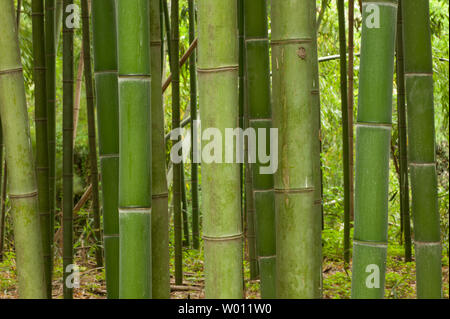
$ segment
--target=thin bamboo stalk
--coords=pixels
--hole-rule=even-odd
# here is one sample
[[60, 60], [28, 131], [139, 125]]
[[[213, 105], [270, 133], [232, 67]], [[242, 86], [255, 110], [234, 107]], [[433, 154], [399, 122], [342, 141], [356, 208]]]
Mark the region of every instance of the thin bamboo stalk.
[[[242, 228], [241, 221], [239, 165], [235, 163], [210, 163], [202, 162], [202, 201], [205, 267], [205, 298], [242, 298], [243, 294], [242, 255]], [[237, 6], [235, 0], [215, 0], [211, 1], [199, 1], [198, 6], [199, 55], [198, 64], [199, 97], [202, 126], [202, 130], [209, 128], [217, 128], [224, 137], [226, 128], [237, 128], [239, 119], [238, 74], [238, 53]]]
[[185, 247], [189, 247], [190, 245], [188, 215], [188, 209], [186, 191], [185, 174], [183, 161], [181, 161], [181, 193], [182, 211], [183, 233], [183, 246]]
[[50, 219], [49, 200], [49, 177], [48, 154], [47, 117], [46, 77], [44, 23], [44, 4], [43, 0], [32, 0], [32, 27], [33, 43], [34, 71], [33, 76], [34, 80], [35, 114], [36, 144], [36, 171], [38, 190], [38, 208], [41, 224], [41, 229], [47, 289], [47, 293], [51, 298], [51, 270], [52, 266], [51, 257], [51, 243], [52, 239], [50, 232], [51, 223]]
[[[73, 263], [73, 117], [74, 95], [73, 49], [73, 29], [65, 22], [70, 13], [64, 10], [63, 17], [63, 202], [62, 206], [63, 210], [63, 291], [64, 299], [73, 299], [73, 288], [69, 283], [68, 277], [72, 272], [70, 267]], [[63, 0], [64, 7], [73, 4], [73, 0]]]
[[[193, 249], [200, 249], [199, 230], [199, 209], [198, 186], [198, 164], [193, 159], [193, 152], [191, 152], [191, 173], [192, 219], [192, 231]], [[198, 140], [194, 133], [194, 124], [197, 119], [197, 84], [196, 61], [196, 51], [192, 50], [189, 60], [190, 88], [191, 135], [191, 141], [192, 149], [197, 149], [198, 145], [197, 146]], [[195, 0], [188, 0], [189, 20], [189, 39], [190, 43], [197, 43], [195, 35], [195, 23], [196, 19], [195, 12]]]
[[[350, 193], [349, 159], [350, 155], [349, 150], [349, 128], [348, 101], [347, 78], [347, 62], [345, 58], [340, 58], [340, 79], [341, 101], [342, 127], [343, 149], [344, 196], [344, 261], [347, 266], [350, 261], [350, 208], [351, 204]], [[337, 5], [339, 21], [339, 34], [340, 56], [345, 57], [346, 53], [345, 15], [344, 0], [337, 0]]]
[[[238, 30], [239, 52], [239, 73], [238, 77], [239, 83], [239, 128], [244, 128], [244, 122], [245, 88], [245, 28], [244, 21], [245, 17], [244, 8], [244, 0], [238, 0]], [[243, 227], [244, 237], [246, 234], [246, 214], [244, 202], [245, 177], [244, 174], [244, 163], [240, 163], [240, 183], [241, 187], [240, 194], [241, 205], [242, 213], [241, 211], [242, 218], [241, 218]]]
[[117, 68], [117, 44], [116, 33], [115, 0], [92, 1], [93, 52], [94, 56], [94, 65], [99, 143], [99, 152], [101, 167], [103, 224], [103, 235], [107, 296], [111, 299], [119, 298], [119, 227], [118, 204], [118, 192], [119, 178], [118, 174], [119, 162], [119, 118]]
[[13, 216], [16, 259], [19, 298], [46, 298], [47, 294], [45, 279], [45, 272], [40, 224], [38, 210], [36, 173], [34, 165], [31, 143], [24, 82], [19, 46], [18, 31], [13, 1], [1, 0], [0, 24], [0, 116], [2, 123], [3, 134], [8, 172], [9, 195]]
[[84, 63], [84, 47], [82, 44], [78, 61], [78, 67], [76, 79], [75, 93], [74, 108], [74, 131], [73, 135], [74, 145], [76, 139], [79, 114], [81, 98], [82, 84], [83, 77]]
[[[170, 39], [170, 58], [169, 58], [171, 67], [172, 77], [172, 130], [180, 129], [180, 98], [179, 75], [179, 66], [178, 62], [179, 48], [179, 4], [178, 0], [172, 0], [171, 4]], [[173, 163], [173, 209], [174, 213], [175, 251], [175, 283], [178, 285], [182, 284], [183, 277], [182, 258], [182, 225], [181, 196], [181, 171], [182, 167], [180, 163]], [[173, 140], [173, 143], [178, 143], [180, 140], [178, 135], [177, 139]]]
[[[47, 127], [48, 167], [48, 190], [50, 222], [49, 232], [48, 235], [50, 238], [50, 250], [49, 255], [51, 256], [49, 260], [50, 274], [51, 274], [53, 267], [53, 247], [55, 208], [56, 204], [55, 181], [55, 157], [56, 151], [55, 146], [55, 131], [56, 85], [56, 69], [55, 30], [55, 0], [45, 0], [45, 36], [46, 74], [46, 87]], [[50, 298], [52, 293], [47, 293]], [[49, 279], [51, 281], [51, 275]]]
[[391, 134], [394, 57], [397, 11], [397, 1], [386, 1], [363, 1], [363, 17], [361, 47], [361, 58], [358, 107], [356, 153], [355, 206], [355, 218], [353, 248], [352, 281], [352, 298], [367, 298], [372, 299], [384, 297], [384, 290], [388, 234], [388, 199], [389, 177], [390, 142]]
[[162, 73], [161, 48], [162, 44], [161, 37], [161, 33], [162, 29], [160, 15], [162, 8], [160, 1], [151, 0], [150, 5], [151, 71], [152, 77], [151, 89], [152, 145], [152, 218], [151, 222], [152, 228], [152, 297], [156, 299], [167, 299], [170, 297], [169, 250], [169, 225], [168, 202], [168, 192], [166, 174], [166, 167], [165, 152], [160, 151], [165, 149], [164, 132], [164, 114], [162, 100], [162, 90], [161, 83]]
[[414, 225], [414, 236], [416, 263], [417, 298], [442, 298], [442, 276], [440, 232], [440, 219], [437, 195], [437, 187], [433, 93], [433, 72], [429, 4], [429, 0], [402, 1], [405, 86], [406, 93], [408, 124], [408, 157], [412, 195], [412, 213]]
[[354, 0], [349, 0], [348, 5], [348, 44], [348, 101], [347, 105], [348, 109], [347, 115], [348, 115], [348, 161], [349, 169], [348, 167], [349, 203], [349, 210], [350, 220], [354, 220], [354, 149], [354, 127], [353, 123], [354, 115], [354, 66]]
[[401, 212], [405, 254], [405, 261], [412, 261], [411, 230], [409, 200], [408, 164], [407, 159], [407, 137], [406, 116], [405, 93], [404, 68], [403, 37], [403, 31], [402, 12], [401, 8], [402, 4], [402, 0], [399, 0], [398, 14], [397, 19], [397, 44], [396, 48], [397, 68], [397, 107], [399, 150], [399, 163], [400, 205]]
[[[246, 97], [248, 105], [249, 126], [256, 131], [257, 141], [261, 138], [261, 131], [265, 131], [266, 149], [270, 149], [272, 120], [270, 81], [270, 68], [267, 11], [266, 0], [244, 1], [245, 23], [245, 37]], [[252, 193], [255, 212], [256, 244], [261, 285], [261, 297], [271, 299], [275, 298], [276, 277], [275, 272], [276, 251], [275, 230], [275, 216], [274, 185], [273, 174], [261, 174], [260, 170], [264, 165], [257, 160], [251, 167], [252, 181]], [[258, 143], [255, 148], [257, 153], [261, 153]]]
[[321, 267], [317, 262], [320, 251], [320, 237], [321, 215], [315, 203], [319, 183], [314, 180], [319, 163], [314, 163], [317, 159], [317, 122], [317, 110], [318, 104], [312, 93], [316, 79], [313, 60], [317, 58], [315, 43], [316, 24], [315, 1], [288, 0], [290, 1], [272, 1], [272, 40], [273, 104], [272, 109], [273, 127], [278, 129], [279, 143], [278, 152], [279, 166], [275, 176], [276, 242], [277, 253], [276, 264], [277, 283], [276, 292], [278, 298], [319, 298], [321, 294]]
[[99, 188], [98, 173], [97, 156], [96, 133], [95, 122], [94, 97], [91, 63], [90, 42], [89, 9], [88, 0], [82, 0], [81, 3], [82, 10], [83, 32], [83, 47], [87, 49], [83, 50], [85, 82], [88, 129], [90, 164], [90, 179], [92, 187], [92, 209], [93, 213], [95, 242], [97, 246], [95, 253], [97, 267], [101, 267], [103, 264], [101, 232], [99, 202]]
[[117, 5], [117, 33], [119, 77], [119, 146], [120, 150], [119, 169], [119, 230], [120, 234], [119, 281], [119, 297], [125, 299], [133, 298], [144, 299], [152, 298], [152, 288], [151, 221], [151, 197], [152, 191], [151, 176], [151, 88], [150, 29], [150, 6], [148, 0], [118, 0]]

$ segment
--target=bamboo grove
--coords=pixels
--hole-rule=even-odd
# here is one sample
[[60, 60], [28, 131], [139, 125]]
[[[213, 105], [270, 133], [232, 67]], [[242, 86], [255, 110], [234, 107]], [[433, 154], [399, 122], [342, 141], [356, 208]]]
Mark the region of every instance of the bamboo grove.
[[[0, 174], [3, 207], [7, 193], [11, 208], [19, 298], [53, 298], [56, 256], [61, 254], [63, 298], [74, 299], [77, 254], [75, 220], [82, 205], [91, 200], [90, 216], [96, 267], [105, 269], [106, 297], [112, 299], [169, 299], [174, 286], [182, 286], [187, 278], [185, 252], [193, 249], [203, 254], [204, 298], [245, 299], [246, 266], [251, 280], [258, 280], [261, 298], [302, 299], [323, 298], [323, 243], [324, 219], [326, 214], [324, 172], [322, 96], [327, 89], [320, 76], [319, 62], [331, 60], [319, 57], [318, 34], [326, 10], [337, 10], [338, 26], [336, 36], [339, 79], [326, 79], [339, 83], [339, 107], [342, 147], [339, 156], [343, 179], [342, 262], [351, 272], [351, 298], [385, 298], [389, 238], [388, 233], [389, 190], [393, 130], [397, 127], [400, 216], [405, 261], [415, 261], [417, 298], [443, 298], [442, 251], [438, 195], [432, 47], [429, 0], [375, 0], [365, 1], [321, 0], [284, 0], [28, 0], [32, 25], [32, 74], [34, 114], [29, 115], [20, 38], [21, 1], [0, 0]], [[74, 158], [80, 97], [85, 96], [89, 166], [89, 186], [79, 201], [75, 202]], [[361, 40], [358, 71], [356, 124], [354, 120], [354, 10], [360, 7]], [[77, 86], [74, 43], [81, 42]], [[2, 257], [5, 217], [2, 206], [0, 252]], [[31, 141], [29, 116], [33, 117], [35, 146]], [[183, 80], [188, 87], [188, 101], [183, 101]], [[180, 27], [184, 18], [189, 26], [185, 35]], [[62, 102], [58, 100], [57, 89], [62, 88]], [[188, 38], [187, 51], [180, 43]], [[392, 123], [395, 108], [398, 124]], [[58, 55], [59, 43], [62, 48], [61, 62]], [[57, 145], [58, 135], [62, 136], [62, 145]]]

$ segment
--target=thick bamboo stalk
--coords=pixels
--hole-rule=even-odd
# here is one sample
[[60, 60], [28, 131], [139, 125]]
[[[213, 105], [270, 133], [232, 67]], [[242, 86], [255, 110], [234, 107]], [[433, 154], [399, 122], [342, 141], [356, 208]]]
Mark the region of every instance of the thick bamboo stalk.
[[320, 236], [321, 216], [314, 203], [317, 185], [314, 179], [316, 164], [315, 135], [317, 110], [311, 110], [318, 106], [311, 93], [315, 79], [313, 59], [317, 57], [315, 51], [315, 1], [288, 0], [290, 1], [272, 1], [272, 41], [273, 103], [272, 107], [273, 127], [278, 129], [279, 142], [278, 149], [278, 169], [275, 176], [276, 242], [277, 251], [276, 266], [277, 280], [276, 293], [278, 298], [320, 298], [321, 267], [317, 263], [317, 257], [320, 252]]
[[[198, 186], [198, 164], [193, 161], [193, 152], [191, 152], [191, 173], [192, 219], [192, 231], [193, 249], [200, 249], [199, 230], [199, 209]], [[190, 89], [190, 101], [191, 123], [197, 120], [197, 84], [196, 61], [196, 52], [194, 49], [189, 59]], [[195, 35], [195, 23], [196, 19], [195, 0], [188, 0], [189, 20], [189, 42], [193, 43], [196, 38]], [[198, 141], [194, 133], [194, 125], [191, 124], [191, 140], [192, 149], [196, 149]]]
[[90, 43], [89, 9], [88, 0], [81, 0], [83, 28], [83, 47], [87, 49], [83, 50], [85, 82], [88, 129], [90, 165], [90, 179], [92, 187], [92, 207], [94, 223], [94, 230], [95, 240], [97, 247], [95, 253], [97, 267], [101, 267], [103, 264], [101, 232], [99, 202], [99, 188], [98, 173], [97, 156], [96, 133], [95, 122], [94, 99], [91, 62]]
[[47, 294], [46, 290], [44, 262], [41, 233], [38, 209], [36, 175], [32, 151], [29, 126], [24, 82], [19, 45], [18, 32], [13, 1], [1, 0], [0, 5], [0, 35], [0, 117], [2, 121], [3, 136], [8, 167], [9, 195], [13, 216], [16, 259], [19, 298], [46, 298]]
[[[245, 38], [246, 96], [249, 113], [249, 126], [256, 132], [257, 140], [261, 138], [260, 131], [265, 131], [266, 149], [270, 149], [272, 120], [270, 81], [270, 69], [267, 12], [266, 1], [262, 0], [244, 1], [245, 23]], [[261, 297], [271, 299], [275, 298], [276, 277], [275, 272], [276, 251], [275, 232], [275, 216], [274, 185], [273, 174], [261, 174], [260, 170], [264, 165], [258, 160], [251, 165], [252, 181], [252, 194], [254, 203], [256, 228], [256, 243], [261, 284]], [[261, 151], [259, 145], [250, 145], [255, 148], [258, 155]]]
[[433, 72], [429, 4], [429, 0], [402, 1], [403, 27], [404, 63], [408, 126], [408, 157], [412, 195], [412, 213], [414, 225], [414, 235], [416, 262], [417, 298], [442, 298], [442, 276], [439, 210], [437, 195], [437, 183], [435, 149], [435, 138], [433, 92]]
[[151, 106], [152, 128], [152, 218], [151, 222], [152, 242], [152, 298], [157, 299], [168, 299], [170, 295], [169, 254], [169, 226], [168, 203], [168, 193], [166, 175], [166, 169], [165, 152], [160, 150], [165, 150], [164, 131], [164, 114], [162, 102], [162, 91], [161, 82], [162, 74], [161, 70], [162, 66], [161, 61], [161, 26], [160, 13], [163, 11], [159, 0], [150, 0], [150, 7], [151, 69], [152, 78], [151, 87]]
[[[55, 163], [55, 157], [56, 151], [55, 146], [55, 128], [56, 90], [56, 61], [55, 38], [55, 0], [45, 0], [45, 28], [46, 80], [47, 133], [48, 161], [48, 179], [49, 191], [48, 189], [50, 222], [49, 232], [48, 236], [50, 236], [50, 272], [52, 271], [53, 265], [53, 250], [54, 224], [56, 200], [55, 189]], [[51, 292], [48, 296], [51, 297]]]
[[401, 214], [405, 253], [405, 261], [412, 261], [411, 230], [409, 200], [408, 162], [407, 161], [407, 137], [406, 116], [405, 93], [404, 68], [403, 36], [402, 21], [402, 15], [401, 6], [402, 0], [399, 0], [399, 4], [397, 18], [397, 42], [396, 51], [397, 73], [397, 107], [399, 150], [399, 163], [400, 205]]
[[51, 223], [50, 219], [49, 198], [49, 176], [48, 153], [47, 120], [46, 73], [44, 25], [44, 4], [43, 0], [32, 0], [32, 26], [33, 42], [34, 72], [33, 76], [34, 80], [35, 114], [36, 142], [36, 171], [38, 191], [38, 209], [41, 222], [41, 229], [47, 289], [48, 296], [51, 297], [51, 270], [52, 266], [51, 257], [51, 245], [52, 239], [50, 231]]
[[[205, 266], [205, 298], [243, 298], [242, 255], [242, 229], [241, 222], [239, 165], [235, 163], [210, 163], [202, 162], [202, 202]], [[202, 123], [202, 131], [208, 128], [217, 128], [225, 137], [225, 128], [234, 128], [238, 126], [239, 105], [238, 94], [238, 53], [237, 6], [235, 0], [212, 0], [198, 2], [199, 57], [198, 62], [199, 98]]]
[[151, 216], [151, 198], [152, 190], [151, 185], [151, 96], [150, 29], [149, 19], [150, 15], [149, 0], [118, 0], [117, 4], [119, 87], [119, 146], [120, 150], [119, 171], [119, 229], [120, 233], [119, 282], [119, 297], [125, 299], [132, 298], [145, 299], [152, 297]]
[[[180, 98], [179, 75], [179, 66], [178, 62], [179, 50], [179, 4], [178, 0], [173, 0], [171, 3], [171, 12], [170, 31], [170, 53], [169, 57], [172, 76], [172, 130], [180, 129]], [[173, 163], [173, 209], [174, 213], [175, 251], [175, 283], [178, 285], [182, 284], [183, 277], [182, 252], [182, 222], [181, 199], [181, 170], [182, 168], [181, 163]], [[173, 142], [174, 144], [180, 141], [179, 135]], [[165, 24], [169, 24], [167, 20]]]
[[397, 9], [397, 1], [386, 1], [363, 1], [363, 14], [358, 116], [357, 122], [355, 198], [355, 218], [353, 248], [352, 283], [352, 298], [383, 298], [385, 277], [388, 234], [387, 232], [390, 144], [391, 133], [393, 80]]
[[118, 196], [119, 178], [118, 174], [119, 162], [119, 123], [117, 65], [117, 53], [115, 0], [92, 1], [93, 48], [98, 130], [99, 140], [99, 152], [101, 167], [102, 192], [103, 236], [107, 294], [108, 298], [115, 299], [119, 297], [119, 231]]
[[[62, 206], [63, 212], [63, 293], [65, 299], [73, 299], [73, 288], [69, 283], [68, 277], [71, 273], [70, 267], [73, 263], [73, 169], [73, 117], [74, 95], [73, 38], [73, 29], [65, 22], [70, 13], [64, 10], [63, 17], [63, 202]], [[73, 0], [63, 0], [64, 7], [73, 4]]]
[[[342, 127], [343, 149], [344, 196], [344, 262], [348, 265], [350, 261], [350, 208], [351, 204], [350, 191], [349, 160], [350, 155], [349, 150], [349, 128], [348, 121], [349, 123], [348, 112], [347, 67], [346, 58], [340, 58], [340, 79], [341, 101]], [[345, 57], [346, 55], [346, 45], [345, 22], [345, 15], [344, 0], [337, 0], [337, 5], [339, 21], [339, 34], [340, 56]]]

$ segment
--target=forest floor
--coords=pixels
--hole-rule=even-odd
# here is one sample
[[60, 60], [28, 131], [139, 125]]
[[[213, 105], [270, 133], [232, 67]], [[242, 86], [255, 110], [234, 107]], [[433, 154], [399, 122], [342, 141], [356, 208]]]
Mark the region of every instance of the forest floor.
[[[387, 266], [385, 298], [394, 299], [415, 298], [415, 262], [404, 263], [400, 248], [395, 246], [389, 249], [389, 253], [395, 253], [388, 256]], [[204, 298], [204, 288], [203, 265], [201, 252], [184, 248], [184, 282], [180, 287], [174, 284], [173, 272], [171, 274], [171, 298], [178, 299], [193, 299]], [[77, 256], [77, 263], [80, 268], [80, 288], [74, 289], [74, 299], [97, 299], [106, 298], [104, 268], [96, 265], [94, 259]], [[335, 299], [350, 298], [351, 286], [351, 266], [346, 270], [343, 262], [335, 259], [331, 259], [325, 256], [323, 266], [323, 297], [329, 299]], [[0, 264], [0, 298], [17, 298], [17, 285], [14, 252], [6, 252], [3, 260]], [[259, 280], [250, 280], [249, 265], [245, 261], [245, 297], [249, 299], [259, 299]], [[60, 256], [56, 260], [53, 284], [53, 298], [62, 298], [62, 262]], [[443, 275], [444, 297], [449, 299], [449, 278], [448, 253], [444, 252], [442, 269]], [[173, 269], [173, 264], [171, 264], [171, 272]]]

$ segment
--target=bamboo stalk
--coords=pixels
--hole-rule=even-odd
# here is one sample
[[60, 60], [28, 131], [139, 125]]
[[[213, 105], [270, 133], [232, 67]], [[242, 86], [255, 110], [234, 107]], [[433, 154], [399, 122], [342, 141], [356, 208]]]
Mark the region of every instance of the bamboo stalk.
[[[198, 187], [198, 164], [193, 159], [193, 151], [191, 153], [191, 173], [192, 219], [192, 229], [193, 249], [200, 249], [199, 230], [199, 210]], [[192, 50], [189, 59], [190, 89], [190, 101], [191, 123], [197, 120], [197, 84], [196, 61], [196, 51]], [[188, 0], [189, 20], [189, 39], [190, 43], [197, 43], [195, 35], [195, 0]], [[194, 124], [191, 124], [191, 139], [192, 150], [199, 148], [197, 144], [198, 142], [197, 137], [194, 133]]]
[[152, 221], [151, 219], [152, 231], [152, 297], [156, 299], [167, 299], [170, 297], [169, 250], [169, 225], [168, 202], [168, 193], [166, 175], [166, 167], [165, 152], [160, 151], [165, 149], [164, 132], [164, 114], [162, 100], [162, 93], [161, 80], [162, 76], [161, 51], [161, 25], [160, 14], [162, 10], [160, 1], [151, 0], [150, 5], [151, 73], [153, 78], [151, 85], [152, 149]]
[[[50, 257], [48, 266], [50, 269], [50, 276], [49, 281], [52, 281], [51, 274], [53, 267], [53, 250], [54, 224], [56, 200], [55, 190], [56, 186], [55, 171], [55, 153], [56, 155], [55, 146], [55, 132], [56, 84], [56, 61], [55, 38], [55, 0], [45, 0], [45, 36], [46, 74], [46, 100], [47, 126], [48, 168], [48, 194], [50, 221], [49, 231], [48, 235], [50, 239]], [[52, 293], [48, 290], [48, 296], [51, 297]]]
[[416, 263], [417, 298], [442, 298], [442, 276], [439, 209], [437, 195], [437, 184], [435, 146], [434, 108], [433, 101], [433, 72], [429, 4], [429, 0], [402, 1], [403, 28], [404, 64], [408, 125], [408, 158], [412, 195], [412, 213], [414, 225], [414, 236]]
[[[354, 146], [354, 134], [353, 121], [354, 117], [353, 113], [354, 97], [354, 0], [349, 0], [348, 5], [348, 32], [349, 36], [348, 43], [348, 102], [347, 104], [348, 110], [347, 114], [348, 118], [348, 166], [349, 164], [348, 173], [349, 197], [349, 210], [350, 220], [354, 220]], [[362, 6], [361, 11], [362, 13]]]
[[406, 116], [405, 93], [404, 68], [403, 35], [403, 31], [402, 12], [401, 8], [402, 4], [402, 0], [399, 0], [398, 14], [397, 19], [397, 44], [396, 48], [397, 68], [397, 107], [399, 150], [399, 163], [400, 203], [400, 207], [402, 219], [402, 225], [405, 253], [405, 261], [412, 261], [411, 230], [409, 200], [408, 162], [407, 161], [407, 137]]
[[353, 248], [352, 283], [352, 298], [367, 298], [372, 299], [384, 297], [384, 290], [388, 234], [388, 199], [390, 147], [392, 112], [392, 100], [397, 7], [397, 1], [363, 1], [363, 14], [358, 114], [357, 123], [355, 197], [355, 218]]
[[[73, 287], [68, 284], [68, 277], [71, 273], [70, 267], [73, 263], [73, 117], [74, 95], [73, 49], [73, 28], [69, 27], [65, 21], [70, 13], [64, 10], [63, 17], [63, 205], [63, 289], [64, 299], [73, 299]], [[73, 4], [73, 0], [64, 0], [63, 4], [66, 9], [68, 5]]]
[[99, 186], [98, 175], [97, 156], [96, 133], [95, 122], [94, 97], [91, 63], [90, 42], [89, 9], [88, 0], [81, 0], [83, 27], [83, 47], [87, 49], [83, 52], [85, 81], [86, 99], [88, 126], [89, 152], [90, 158], [90, 179], [92, 187], [92, 205], [94, 224], [94, 228], [95, 242], [97, 246], [95, 253], [97, 267], [101, 267], [103, 264], [101, 232], [99, 204]]
[[119, 227], [118, 204], [118, 190], [119, 178], [118, 174], [119, 162], [119, 116], [118, 103], [117, 60], [116, 22], [115, 11], [115, 0], [92, 1], [93, 52], [94, 56], [94, 65], [99, 143], [99, 152], [101, 167], [103, 224], [103, 236], [106, 279], [107, 297], [111, 299], [119, 298]]
[[13, 217], [18, 286], [19, 298], [46, 298], [47, 294], [46, 289], [44, 260], [39, 216], [38, 211], [36, 174], [33, 159], [23, 74], [20, 53], [17, 25], [13, 1], [5, 0], [0, 0], [0, 22], [0, 74], [0, 116], [2, 123], [3, 135], [5, 147], [6, 159], [8, 166], [9, 195]]
[[[272, 120], [270, 84], [270, 72], [267, 9], [265, 0], [244, 1], [245, 23], [245, 37], [246, 97], [248, 105], [249, 126], [256, 131], [257, 141], [261, 138], [260, 131], [265, 131], [266, 149], [270, 149]], [[261, 297], [271, 299], [275, 298], [276, 277], [275, 272], [276, 251], [275, 230], [275, 216], [274, 185], [273, 174], [261, 174], [260, 170], [264, 165], [258, 160], [251, 165], [252, 182], [252, 191], [255, 213], [256, 244], [261, 285]], [[255, 148], [257, 153], [261, 153], [258, 143]]]
[[316, 38], [315, 1], [272, 1], [272, 40], [273, 104], [272, 108], [273, 120], [273, 127], [278, 129], [279, 142], [278, 151], [279, 166], [275, 176], [276, 242], [277, 253], [276, 264], [277, 283], [276, 292], [278, 298], [320, 298], [321, 267], [316, 263], [320, 252], [320, 237], [321, 215], [314, 203], [319, 183], [314, 180], [318, 163], [314, 163], [317, 159], [316, 153], [317, 139], [317, 110], [318, 104], [311, 93], [314, 88], [313, 84], [316, 80], [313, 61], [317, 56], [314, 42]]
[[[210, 163], [202, 162], [202, 198], [203, 230], [205, 265], [205, 298], [242, 298], [243, 294], [242, 259], [242, 229], [241, 222], [239, 165], [235, 163]], [[224, 137], [225, 128], [234, 128], [238, 126], [239, 105], [238, 88], [238, 53], [237, 6], [235, 0], [215, 0], [211, 1], [199, 1], [198, 6], [198, 25], [199, 37], [198, 64], [199, 98], [202, 123], [202, 130], [213, 127], [218, 129]]]
[[185, 178], [184, 165], [182, 160], [181, 162], [181, 195], [182, 211], [183, 233], [183, 246], [185, 247], [189, 247], [190, 245], [189, 232], [188, 213], [188, 209], [186, 193], [186, 187]]
[[[172, 77], [172, 130], [180, 129], [180, 98], [179, 75], [179, 66], [178, 62], [179, 48], [179, 25], [178, 21], [179, 17], [179, 4], [178, 0], [173, 0], [171, 3], [170, 40], [170, 57]], [[173, 209], [174, 213], [175, 251], [175, 283], [178, 285], [182, 284], [183, 275], [182, 262], [182, 220], [181, 197], [181, 174], [182, 164], [178, 163], [173, 163]], [[172, 140], [174, 144], [180, 142], [179, 135], [176, 140]]]
[[[340, 79], [341, 101], [342, 127], [343, 149], [344, 196], [344, 261], [347, 266], [350, 262], [350, 208], [351, 204], [350, 191], [350, 181], [351, 179], [349, 173], [350, 168], [349, 163], [349, 157], [351, 156], [349, 152], [349, 128], [348, 101], [347, 78], [347, 64], [345, 58], [340, 58]], [[339, 20], [339, 34], [340, 56], [345, 56], [346, 52], [345, 16], [344, 0], [337, 0], [337, 4]]]
[[74, 131], [73, 135], [74, 145], [76, 139], [79, 114], [81, 98], [82, 84], [83, 77], [84, 63], [84, 47], [82, 44], [78, 62], [78, 67], [76, 79], [75, 93], [74, 108]]
[[150, 14], [149, 1], [143, 0], [118, 0], [117, 5], [117, 25], [119, 80], [119, 146], [120, 150], [119, 169], [119, 230], [120, 234], [119, 281], [119, 297], [123, 299], [135, 298], [142, 299], [152, 298], [152, 288], [151, 221], [151, 191], [151, 92], [150, 25], [149, 20]]
[[51, 244], [52, 238], [50, 232], [51, 223], [50, 219], [49, 200], [49, 176], [48, 153], [47, 120], [47, 109], [46, 104], [47, 100], [46, 93], [46, 77], [44, 23], [44, 4], [43, 0], [32, 0], [32, 25], [33, 47], [34, 70], [33, 75], [35, 90], [34, 89], [35, 105], [36, 150], [36, 171], [38, 190], [38, 210], [40, 218], [46, 280], [48, 297], [51, 297], [51, 270], [52, 266], [51, 257]]

